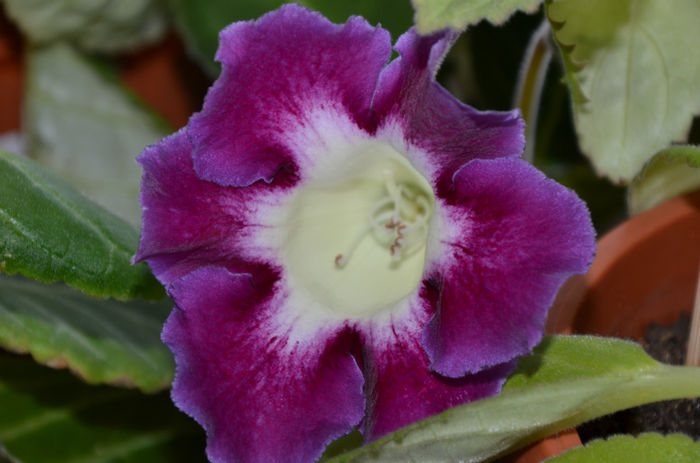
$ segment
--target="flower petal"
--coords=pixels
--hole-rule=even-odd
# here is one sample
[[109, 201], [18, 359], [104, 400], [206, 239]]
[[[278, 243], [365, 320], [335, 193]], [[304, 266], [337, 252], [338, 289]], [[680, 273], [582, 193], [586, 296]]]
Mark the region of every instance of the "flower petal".
[[262, 178], [269, 183], [280, 170], [295, 171], [295, 154], [285, 142], [285, 134], [311, 122], [306, 117], [320, 107], [344, 111], [362, 127], [370, 124], [369, 108], [379, 74], [392, 53], [389, 33], [383, 29], [370, 26], [362, 17], [351, 17], [345, 25], [335, 25], [319, 14], [296, 5], [286, 5], [254, 21], [233, 23], [221, 32], [217, 60], [222, 63], [222, 73], [208, 93], [202, 112], [193, 116], [189, 123], [190, 133], [196, 149], [193, 155], [195, 170], [204, 179], [231, 186], [247, 186]]
[[245, 240], [248, 234], [242, 231], [256, 221], [252, 217], [261, 197], [285, 189], [284, 185], [254, 185], [245, 189], [226, 188], [200, 179], [193, 170], [191, 156], [192, 146], [184, 129], [146, 148], [138, 160], [144, 170], [140, 200], [143, 208], [143, 223], [140, 245], [134, 261], [147, 260], [157, 278], [166, 286], [172, 281], [203, 265], [222, 264], [237, 272], [255, 272], [255, 260], [243, 258], [251, 252], [251, 244]]
[[413, 311], [413, 316], [401, 321], [394, 320], [388, 325], [378, 325], [370, 329], [364, 344], [366, 350], [364, 367], [366, 380], [367, 412], [362, 424], [362, 432], [366, 440], [374, 440], [399, 428], [458, 405], [491, 396], [499, 392], [508, 375], [513, 371], [518, 362], [514, 361], [457, 379], [444, 377], [430, 370], [429, 361], [421, 345], [420, 331], [431, 310], [429, 299], [434, 299], [436, 290], [424, 285], [420, 301], [427, 306]]
[[551, 180], [521, 159], [497, 159], [488, 161], [476, 160], [464, 165], [454, 176], [454, 189], [444, 201], [445, 230], [443, 258], [428, 270], [440, 288], [438, 310], [423, 332], [423, 343], [434, 370], [442, 374], [455, 377], [505, 362], [531, 350], [540, 340], [547, 311], [559, 287], [571, 273], [584, 273], [592, 261], [595, 248], [595, 235], [585, 204], [571, 191]]
[[164, 327], [163, 339], [175, 353], [177, 368], [172, 394], [175, 403], [199, 422], [208, 432], [207, 454], [213, 462], [315, 461], [330, 441], [347, 433], [363, 416], [364, 400], [362, 393], [363, 378], [353, 356], [349, 355], [343, 330], [331, 330], [308, 343], [288, 345], [283, 328], [276, 327], [271, 299], [272, 286], [253, 283], [249, 275], [231, 273], [221, 267], [202, 267], [172, 283], [169, 290], [177, 305]]
[[445, 30], [426, 36], [417, 35], [415, 29], [411, 29], [400, 37], [395, 47], [401, 56], [392, 62], [382, 73], [374, 105], [380, 127], [395, 124], [401, 127], [407, 140], [429, 153], [439, 168], [434, 182], [439, 190], [451, 188], [452, 175], [465, 163], [473, 159], [488, 159], [502, 157], [520, 157], [525, 144], [523, 121], [518, 110], [507, 112], [479, 111], [461, 103], [434, 80], [435, 73], [458, 34], [453, 31]]

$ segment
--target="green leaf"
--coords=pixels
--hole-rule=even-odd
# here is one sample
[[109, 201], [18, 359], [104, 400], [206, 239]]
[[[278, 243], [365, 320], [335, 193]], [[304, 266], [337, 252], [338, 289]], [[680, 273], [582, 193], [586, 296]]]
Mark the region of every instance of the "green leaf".
[[613, 436], [606, 440], [595, 440], [585, 446], [573, 449], [559, 456], [547, 460], [548, 463], [637, 463], [641, 462], [650, 463], [695, 463], [700, 461], [700, 445], [685, 435], [675, 434], [664, 436], [652, 433], [645, 433], [637, 437], [627, 436]]
[[543, 0], [503, 0], [499, 1], [485, 0], [412, 0], [416, 11], [416, 22], [419, 32], [425, 34], [449, 27], [459, 30], [485, 19], [495, 24], [501, 24], [517, 11], [535, 12]]
[[49, 46], [31, 49], [27, 58], [27, 88], [24, 103], [24, 130], [26, 134], [29, 155], [70, 183], [89, 198], [136, 226], [140, 225], [140, 209], [138, 201], [141, 173], [135, 158], [148, 145], [153, 144], [169, 132], [166, 127], [132, 98], [114, 78], [64, 42]]
[[517, 370], [508, 380], [499, 396], [464, 405], [406, 427], [371, 444], [332, 460], [336, 462], [363, 461], [391, 462], [396, 461], [427, 461], [436, 462], [467, 461], [471, 462], [482, 461], [521, 447], [558, 431], [575, 426], [585, 421], [626, 408], [654, 401], [693, 396], [700, 396], [700, 368], [666, 366], [654, 361], [636, 344], [615, 339], [584, 336], [554, 336], [545, 338], [532, 354], [521, 359]]
[[171, 353], [159, 339], [162, 326], [173, 304], [168, 300], [151, 303], [139, 300], [122, 302], [111, 299], [98, 300], [60, 284], [46, 285], [25, 278], [0, 275], [0, 346], [12, 351], [31, 354], [38, 362], [54, 367], [67, 367], [89, 383], [107, 383], [138, 388], [150, 392], [167, 387], [172, 380], [174, 367]]
[[700, 30], [697, 26], [697, 19], [700, 15], [700, 3], [695, 0], [676, 0], [671, 9], [665, 0], [546, 0], [546, 10], [562, 52], [572, 96], [575, 121], [582, 149], [591, 159], [599, 172], [616, 181], [630, 181], [655, 153], [672, 142], [684, 139], [692, 121], [692, 116], [700, 111], [700, 50], [697, 45], [700, 41]]
[[111, 296], [122, 300], [136, 297], [159, 298], [163, 296], [163, 290], [144, 263], [132, 266], [130, 260], [138, 245], [138, 234], [133, 227], [90, 201], [35, 162], [0, 150], [0, 271], [11, 274], [18, 273], [45, 282], [63, 281], [91, 295], [103, 297]]
[[[226, 26], [235, 21], [255, 19], [269, 11], [276, 9], [288, 1], [278, 0], [212, 0], [205, 2], [194, 0], [169, 0], [177, 23], [189, 46], [205, 69], [214, 75], [219, 71], [213, 59], [218, 46], [218, 33]], [[394, 40], [412, 25], [412, 11], [410, 0], [362, 0], [351, 2], [345, 2], [334, 0], [303, 0], [296, 2], [319, 11], [335, 23], [344, 23], [350, 15], [362, 15], [372, 24], [379, 23], [391, 32]]]
[[37, 365], [28, 358], [5, 354], [0, 357], [0, 438], [10, 454], [19, 460], [27, 462], [77, 463], [102, 462], [186, 463], [205, 461], [203, 432], [195, 422], [177, 410], [172, 404], [167, 393], [148, 396], [132, 390], [102, 386], [88, 386], [65, 371], [57, 371]]
[[695, 146], [673, 146], [658, 153], [645, 167], [641, 174], [637, 176], [630, 185], [628, 192], [628, 204], [631, 215], [637, 214], [649, 209], [658, 204], [677, 195], [700, 189], [700, 148]]
[[162, 36], [167, 27], [168, 23], [163, 0], [4, 0], [4, 5], [8, 15], [15, 21], [32, 42], [45, 43], [60, 40], [68, 40], [87, 50], [105, 52], [114, 52], [128, 50], [147, 43], [153, 42]]

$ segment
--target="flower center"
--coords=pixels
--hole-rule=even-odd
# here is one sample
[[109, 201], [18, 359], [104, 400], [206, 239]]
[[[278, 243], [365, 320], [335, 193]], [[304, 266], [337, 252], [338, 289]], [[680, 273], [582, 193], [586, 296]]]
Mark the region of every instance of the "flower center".
[[404, 258], [423, 248], [427, 237], [428, 227], [428, 221], [432, 208], [426, 195], [421, 191], [410, 185], [397, 184], [393, 171], [386, 169], [383, 173], [385, 180], [386, 194], [376, 202], [369, 213], [367, 226], [355, 237], [346, 251], [336, 256], [334, 262], [339, 269], [346, 266], [353, 252], [367, 235], [371, 235], [381, 245], [387, 248], [393, 262], [399, 262]]
[[307, 299], [334, 316], [345, 319], [367, 318], [391, 308], [417, 288], [422, 278], [426, 247], [434, 204], [432, 189], [426, 180], [403, 155], [389, 145], [375, 141], [367, 141], [341, 154], [342, 162], [329, 162], [316, 167], [306, 182], [295, 194], [288, 206], [285, 223], [280, 229], [282, 257], [290, 286], [306, 295]]

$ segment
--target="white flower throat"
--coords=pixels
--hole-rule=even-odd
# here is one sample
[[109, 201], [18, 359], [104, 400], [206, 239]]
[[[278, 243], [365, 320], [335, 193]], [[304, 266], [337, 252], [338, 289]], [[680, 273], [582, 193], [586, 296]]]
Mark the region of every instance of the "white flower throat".
[[396, 183], [394, 174], [392, 170], [387, 169], [382, 172], [385, 179], [386, 195], [376, 202], [369, 213], [367, 226], [356, 236], [346, 251], [336, 256], [334, 261], [337, 268], [345, 268], [353, 252], [363, 240], [369, 235], [387, 248], [393, 262], [398, 263], [404, 258], [419, 250], [424, 246], [428, 231], [428, 223], [432, 210], [428, 197], [418, 189], [409, 185]]
[[290, 286], [303, 293], [331, 315], [346, 319], [367, 318], [392, 307], [419, 286], [423, 274], [426, 249], [435, 202], [430, 184], [411, 164], [405, 156], [389, 144], [372, 139], [344, 147], [333, 146], [340, 152], [317, 157], [323, 160], [309, 173], [307, 179], [285, 206], [284, 223], [277, 229], [283, 263]]

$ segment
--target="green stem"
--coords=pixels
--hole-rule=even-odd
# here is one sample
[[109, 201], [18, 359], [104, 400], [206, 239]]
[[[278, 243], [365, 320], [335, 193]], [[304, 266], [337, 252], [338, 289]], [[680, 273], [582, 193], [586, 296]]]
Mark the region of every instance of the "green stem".
[[538, 116], [542, 93], [548, 68], [553, 54], [550, 33], [549, 22], [545, 19], [532, 35], [522, 62], [516, 87], [513, 106], [520, 108], [527, 126], [526, 133], [526, 147], [522, 158], [531, 163], [534, 159], [534, 151]]

